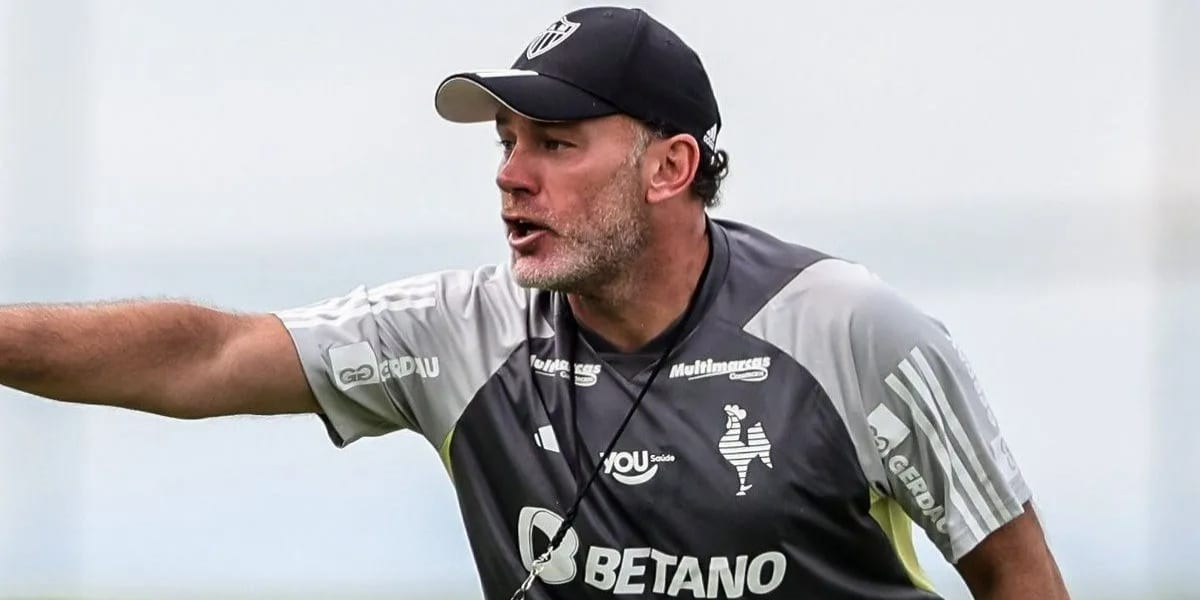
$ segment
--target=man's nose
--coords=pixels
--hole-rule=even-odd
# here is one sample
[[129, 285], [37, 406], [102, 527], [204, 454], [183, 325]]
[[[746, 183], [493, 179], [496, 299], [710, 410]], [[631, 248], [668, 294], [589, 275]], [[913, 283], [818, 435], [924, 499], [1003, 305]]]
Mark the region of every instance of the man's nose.
[[514, 146], [499, 167], [496, 178], [496, 184], [504, 193], [517, 198], [524, 196], [537, 194], [536, 185], [531, 163], [528, 157], [519, 146]]

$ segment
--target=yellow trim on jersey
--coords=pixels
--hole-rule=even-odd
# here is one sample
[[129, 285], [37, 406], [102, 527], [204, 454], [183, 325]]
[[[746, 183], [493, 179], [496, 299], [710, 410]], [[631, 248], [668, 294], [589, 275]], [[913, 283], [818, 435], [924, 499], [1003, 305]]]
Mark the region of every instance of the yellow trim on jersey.
[[935, 593], [932, 583], [920, 565], [913, 546], [912, 531], [912, 521], [897, 502], [890, 497], [882, 496], [872, 489], [870, 514], [878, 523], [891, 542], [898, 557], [913, 584], [918, 588]]
[[444, 466], [452, 481], [453, 481], [453, 472], [451, 466], [450, 448], [455, 429], [453, 426], [448, 432], [438, 449], [438, 453]]

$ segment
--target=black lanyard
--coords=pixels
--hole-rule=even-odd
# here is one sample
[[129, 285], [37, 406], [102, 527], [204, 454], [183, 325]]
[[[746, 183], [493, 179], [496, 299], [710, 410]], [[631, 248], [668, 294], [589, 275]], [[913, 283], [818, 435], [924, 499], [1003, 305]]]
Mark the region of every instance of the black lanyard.
[[[575, 377], [575, 354], [580, 333], [572, 315], [568, 314], [563, 317], [570, 322], [567, 364], [568, 370], [567, 381], [569, 405], [573, 427], [574, 451], [577, 468], [571, 469], [570, 460], [567, 465], [576, 481], [576, 495], [557, 531], [552, 537], [545, 552], [534, 560], [529, 574], [509, 600], [523, 600], [541, 571], [550, 560], [552, 552], [557, 549], [575, 521], [582, 503], [600, 473], [604, 458], [610, 454], [636, 412], [654, 381], [690, 325], [691, 316], [697, 304], [713, 261], [712, 243], [710, 238], [708, 257], [703, 270], [680, 321], [671, 333], [665, 348], [654, 365], [647, 380], [616, 431], [588, 476], [584, 480], [586, 449], [579, 434], [577, 414], [577, 397]], [[553, 423], [547, 406], [539, 388], [534, 386], [551, 427]], [[560, 301], [565, 310], [570, 311], [564, 294]]]

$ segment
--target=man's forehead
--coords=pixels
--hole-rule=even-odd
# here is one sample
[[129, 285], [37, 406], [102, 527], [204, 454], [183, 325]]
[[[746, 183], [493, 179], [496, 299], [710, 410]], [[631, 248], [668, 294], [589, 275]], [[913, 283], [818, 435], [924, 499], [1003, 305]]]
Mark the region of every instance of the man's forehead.
[[502, 109], [497, 111], [495, 118], [495, 125], [498, 130], [511, 130], [519, 128], [545, 132], [549, 131], [568, 132], [590, 132], [601, 135], [611, 134], [621, 136], [625, 135], [630, 129], [630, 124], [635, 121], [624, 115], [610, 115], [577, 120], [563, 121], [547, 121], [531, 119], [507, 109]]
[[583, 121], [578, 120], [572, 121], [546, 121], [531, 119], [505, 108], [498, 109], [494, 120], [497, 127], [515, 127], [519, 126], [543, 129], [558, 129], [577, 128], [583, 125]]

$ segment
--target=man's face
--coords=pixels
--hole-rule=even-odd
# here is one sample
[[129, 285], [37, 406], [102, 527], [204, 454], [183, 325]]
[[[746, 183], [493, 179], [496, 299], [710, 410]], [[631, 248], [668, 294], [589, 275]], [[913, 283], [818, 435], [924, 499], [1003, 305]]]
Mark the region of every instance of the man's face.
[[640, 158], [646, 144], [633, 120], [619, 115], [569, 123], [553, 124], [532, 121], [504, 110], [497, 115], [496, 124], [503, 156], [496, 180], [502, 194], [502, 214], [506, 225], [516, 281], [522, 286], [569, 292], [585, 291], [603, 284], [643, 251], [649, 239], [648, 205]]

